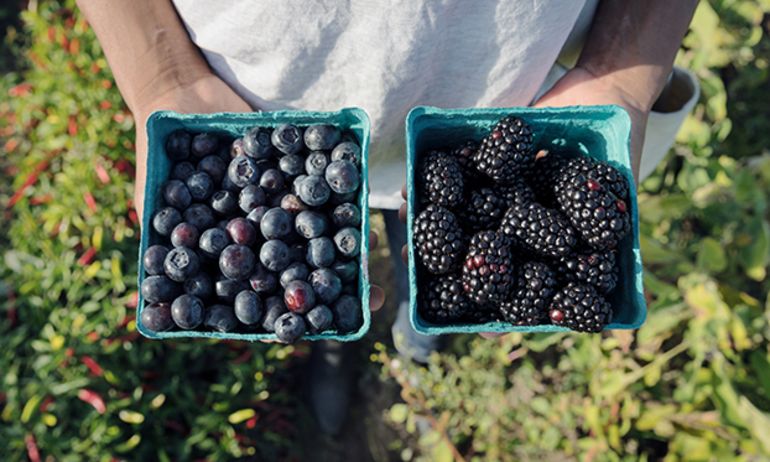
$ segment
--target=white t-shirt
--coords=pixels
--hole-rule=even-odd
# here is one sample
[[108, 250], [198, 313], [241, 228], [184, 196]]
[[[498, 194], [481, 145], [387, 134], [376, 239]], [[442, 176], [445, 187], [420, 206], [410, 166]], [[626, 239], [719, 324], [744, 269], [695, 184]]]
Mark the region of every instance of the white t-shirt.
[[334, 0], [302, 1], [291, 0], [219, 1], [173, 0], [177, 10], [191, 36], [217, 74], [253, 106], [265, 110], [287, 109], [334, 110], [355, 105], [367, 110], [372, 122], [372, 143], [370, 147], [370, 206], [393, 209], [401, 205], [400, 189], [405, 180], [404, 119], [410, 108], [419, 105], [446, 107], [500, 107], [530, 104], [563, 49], [569, 49], [568, 38], [579, 38], [589, 26], [597, 0], [512, 0], [490, 1], [447, 0], [437, 1]]

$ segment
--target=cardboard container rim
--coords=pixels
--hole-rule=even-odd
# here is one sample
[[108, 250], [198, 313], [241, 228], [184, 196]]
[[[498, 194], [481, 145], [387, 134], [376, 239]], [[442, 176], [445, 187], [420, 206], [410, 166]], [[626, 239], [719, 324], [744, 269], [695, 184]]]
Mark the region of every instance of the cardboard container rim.
[[[285, 123], [295, 123], [299, 125], [328, 122], [333, 124], [336, 119], [348, 117], [356, 124], [360, 124], [360, 128], [363, 135], [359, 141], [361, 146], [361, 182], [358, 203], [361, 210], [362, 220], [360, 228], [361, 233], [358, 295], [361, 301], [362, 324], [356, 331], [345, 333], [334, 331], [303, 336], [302, 341], [332, 340], [346, 342], [361, 340], [371, 327], [371, 313], [369, 307], [371, 285], [368, 266], [370, 221], [368, 199], [369, 195], [368, 170], [369, 141], [371, 134], [371, 122], [367, 112], [359, 107], [347, 107], [334, 111], [311, 111], [289, 110], [250, 112], [227, 112], [200, 114], [194, 113], [180, 113], [168, 110], [155, 111], [148, 118], [146, 124], [148, 141], [157, 138], [157, 124], [168, 118], [176, 122], [215, 122], [220, 125], [231, 123], [242, 125], [244, 130], [254, 126], [275, 126]], [[136, 325], [141, 335], [151, 339], [165, 340], [170, 339], [203, 338], [257, 342], [278, 340], [274, 333], [222, 333], [210, 331], [184, 330], [157, 332], [146, 329], [141, 320], [141, 313], [144, 307], [144, 299], [139, 289], [138, 298]], [[145, 181], [141, 236], [138, 254], [138, 289], [146, 276], [143, 267], [142, 256], [149, 245], [151, 213], [147, 213], [154, 208], [151, 200], [156, 193], [151, 190], [151, 182]], [[148, 142], [148, 164], [151, 156], [150, 151], [152, 144]], [[149, 175], [149, 168], [145, 175]]]
[[604, 330], [619, 330], [636, 329], [642, 326], [647, 316], [646, 302], [643, 291], [643, 271], [639, 241], [639, 228], [637, 194], [630, 163], [630, 136], [631, 120], [626, 110], [617, 105], [600, 105], [598, 106], [575, 106], [536, 108], [528, 107], [486, 108], [442, 108], [431, 106], [416, 106], [408, 113], [405, 120], [407, 148], [407, 231], [410, 298], [410, 322], [415, 331], [427, 335], [437, 335], [461, 333], [558, 332], [574, 332], [565, 327], [550, 325], [528, 326], [516, 326], [502, 322], [492, 322], [484, 324], [470, 324], [436, 325], [422, 319], [417, 309], [418, 300], [415, 293], [418, 289], [416, 269], [417, 265], [414, 249], [412, 229], [415, 215], [415, 194], [414, 179], [416, 156], [416, 123], [423, 117], [427, 116], [451, 120], [461, 119], [467, 121], [482, 119], [498, 118], [507, 114], [513, 114], [526, 118], [557, 115], [564, 118], [574, 114], [584, 118], [589, 110], [592, 115], [598, 115], [614, 122], [624, 134], [623, 145], [626, 155], [619, 169], [629, 181], [629, 191], [632, 213], [632, 232], [624, 240], [631, 239], [630, 257], [633, 259], [634, 273], [628, 277], [634, 292], [630, 299], [633, 311], [633, 320], [623, 323], [613, 321]]

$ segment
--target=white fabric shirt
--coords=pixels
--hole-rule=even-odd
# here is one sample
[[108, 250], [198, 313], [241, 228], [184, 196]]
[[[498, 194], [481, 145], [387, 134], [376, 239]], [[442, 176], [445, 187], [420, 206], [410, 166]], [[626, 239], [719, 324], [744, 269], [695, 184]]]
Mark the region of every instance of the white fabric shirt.
[[592, 19], [597, 0], [498, 0], [401, 0], [313, 0], [212, 1], [173, 0], [177, 10], [195, 44], [201, 49], [213, 70], [250, 104], [260, 109], [334, 110], [355, 105], [367, 110], [372, 122], [372, 143], [370, 147], [370, 206], [393, 209], [401, 205], [400, 188], [405, 181], [404, 118], [411, 108], [420, 104], [444, 107], [499, 107], [529, 105], [541, 87], [563, 49], [567, 60], [574, 59]]

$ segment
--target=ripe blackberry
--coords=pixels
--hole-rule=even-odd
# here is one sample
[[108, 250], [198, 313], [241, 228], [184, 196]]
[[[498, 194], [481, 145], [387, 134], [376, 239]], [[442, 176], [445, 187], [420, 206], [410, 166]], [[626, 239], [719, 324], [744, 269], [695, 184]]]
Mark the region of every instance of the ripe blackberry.
[[513, 278], [512, 254], [509, 240], [504, 234], [493, 231], [483, 231], [473, 236], [462, 270], [463, 289], [473, 301], [480, 305], [500, 302], [508, 297], [513, 283]]
[[625, 178], [611, 166], [583, 157], [579, 157], [570, 160], [561, 171], [554, 188], [555, 194], [560, 207], [586, 243], [595, 249], [614, 249], [631, 228], [628, 201], [628, 184]]
[[431, 274], [444, 274], [454, 268], [459, 262], [465, 249], [465, 238], [455, 215], [445, 208], [432, 204], [419, 214], [414, 223], [414, 243], [417, 254], [422, 264]]
[[507, 207], [504, 197], [500, 192], [490, 188], [486, 187], [470, 191], [462, 208], [458, 213], [462, 225], [465, 230], [469, 232], [477, 232], [495, 228], [499, 225]]
[[423, 159], [422, 166], [423, 179], [422, 184], [423, 194], [423, 198], [427, 198], [431, 202], [440, 206], [452, 208], [460, 204], [463, 198], [463, 175], [460, 167], [455, 158], [443, 152], [436, 151], [432, 151]]
[[576, 282], [590, 285], [596, 288], [601, 294], [608, 294], [614, 289], [617, 283], [619, 270], [616, 264], [616, 257], [614, 251], [598, 251], [587, 249], [577, 253], [572, 253], [561, 258], [555, 267], [559, 277], [562, 281], [569, 282]]
[[500, 317], [497, 310], [494, 309], [492, 304], [480, 305], [473, 303], [471, 309], [466, 314], [464, 321], [470, 324], [484, 324], [489, 322], [498, 321]]
[[550, 306], [549, 316], [553, 324], [567, 327], [573, 330], [581, 332], [600, 332], [612, 319], [611, 305], [593, 287], [583, 284], [571, 283], [555, 294]]
[[568, 159], [559, 153], [546, 151], [543, 150], [538, 152], [535, 156], [534, 166], [527, 176], [527, 181], [533, 191], [537, 201], [549, 207], [555, 207], [557, 204], [554, 195], [554, 190], [555, 184], [562, 170], [567, 163]]
[[521, 119], [513, 116], [509, 116], [502, 119], [482, 141], [480, 147], [473, 156], [476, 169], [498, 182], [509, 182], [517, 176], [528, 171], [531, 167], [534, 160], [533, 139], [532, 132], [529, 126]]
[[428, 282], [427, 288], [424, 292], [420, 306], [420, 313], [424, 319], [430, 322], [438, 324], [449, 324], [464, 320], [472, 308], [471, 304], [464, 291], [461, 279], [455, 275], [451, 274], [446, 276], [433, 279]]
[[516, 283], [510, 300], [502, 302], [499, 306], [499, 310], [503, 318], [508, 322], [514, 325], [524, 325], [528, 326], [546, 324], [548, 319], [548, 307], [556, 292], [558, 283], [556, 277], [556, 273], [543, 263], [531, 261], [524, 264], [518, 270]]
[[469, 181], [473, 181], [477, 179], [481, 176], [478, 171], [474, 167], [473, 156], [478, 149], [479, 143], [473, 140], [468, 140], [450, 151], [451, 156], [455, 158], [460, 167], [464, 177], [466, 178], [466, 184]]
[[500, 229], [504, 234], [513, 239], [514, 243], [525, 250], [547, 257], [557, 257], [568, 254], [576, 243], [576, 233], [567, 219], [555, 210], [546, 208], [535, 202], [524, 205], [514, 204], [505, 214]]
[[533, 191], [523, 177], [516, 177], [508, 184], [497, 186], [495, 189], [500, 197], [505, 201], [506, 207], [509, 207], [514, 204], [525, 205], [535, 201], [535, 196]]

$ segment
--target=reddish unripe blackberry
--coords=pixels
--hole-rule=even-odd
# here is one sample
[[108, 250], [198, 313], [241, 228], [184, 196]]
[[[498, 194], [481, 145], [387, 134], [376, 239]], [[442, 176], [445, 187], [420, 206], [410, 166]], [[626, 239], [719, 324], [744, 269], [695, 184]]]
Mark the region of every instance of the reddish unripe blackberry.
[[599, 332], [611, 322], [613, 314], [609, 303], [591, 286], [583, 284], [571, 283], [556, 293], [550, 305], [549, 316], [553, 324], [567, 327], [573, 330], [581, 332]]
[[492, 303], [498, 303], [508, 298], [514, 279], [513, 256], [508, 238], [501, 233], [493, 231], [483, 231], [472, 237], [462, 270], [462, 276], [463, 288], [471, 300], [480, 305]]

